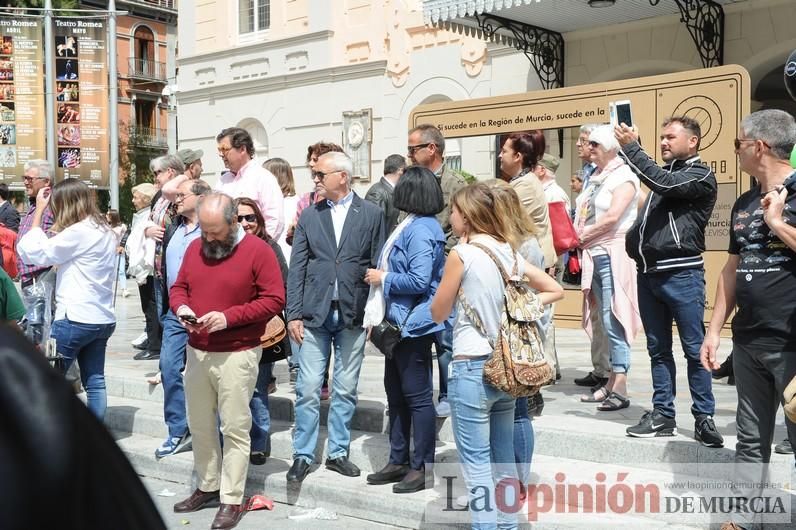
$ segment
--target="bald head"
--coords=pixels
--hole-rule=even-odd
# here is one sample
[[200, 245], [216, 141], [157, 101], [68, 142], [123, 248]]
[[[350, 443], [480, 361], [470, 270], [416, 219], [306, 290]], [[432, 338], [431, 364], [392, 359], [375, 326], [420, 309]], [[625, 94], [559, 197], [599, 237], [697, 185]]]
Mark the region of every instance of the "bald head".
[[202, 234], [204, 256], [215, 259], [222, 259], [229, 255], [234, 249], [237, 235], [237, 223], [236, 210], [232, 198], [224, 193], [214, 192], [201, 197], [198, 203], [198, 218]]

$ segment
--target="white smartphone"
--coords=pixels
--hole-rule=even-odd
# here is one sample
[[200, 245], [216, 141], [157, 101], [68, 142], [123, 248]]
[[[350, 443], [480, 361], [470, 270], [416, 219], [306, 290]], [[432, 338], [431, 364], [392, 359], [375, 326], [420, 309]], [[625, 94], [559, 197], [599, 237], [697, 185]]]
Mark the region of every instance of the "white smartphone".
[[628, 100], [609, 102], [609, 112], [611, 124], [615, 126], [623, 123], [631, 128], [633, 125], [631, 106], [631, 102]]

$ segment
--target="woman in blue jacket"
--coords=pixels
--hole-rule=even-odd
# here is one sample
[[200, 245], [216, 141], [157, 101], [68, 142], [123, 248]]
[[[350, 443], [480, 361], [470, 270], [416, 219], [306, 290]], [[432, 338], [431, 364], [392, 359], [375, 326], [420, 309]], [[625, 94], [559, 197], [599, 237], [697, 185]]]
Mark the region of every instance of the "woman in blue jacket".
[[[389, 405], [390, 456], [388, 464], [381, 470], [366, 477], [369, 484], [385, 484], [394, 482], [394, 493], [410, 493], [424, 489], [434, 461], [435, 439], [435, 411], [432, 400], [433, 388], [431, 350], [434, 334], [444, 328], [444, 324], [434, 324], [430, 312], [430, 304], [441, 279], [444, 265], [445, 236], [434, 216], [444, 208], [443, 194], [436, 176], [429, 169], [413, 166], [406, 169], [394, 191], [394, 206], [409, 214], [393, 231], [384, 246], [379, 262], [379, 269], [368, 269], [365, 279], [372, 287], [365, 315], [365, 325], [375, 325], [383, 318], [401, 327], [401, 340], [396, 347], [392, 358], [385, 359], [384, 383]], [[414, 449], [410, 459], [410, 433], [413, 429]]]

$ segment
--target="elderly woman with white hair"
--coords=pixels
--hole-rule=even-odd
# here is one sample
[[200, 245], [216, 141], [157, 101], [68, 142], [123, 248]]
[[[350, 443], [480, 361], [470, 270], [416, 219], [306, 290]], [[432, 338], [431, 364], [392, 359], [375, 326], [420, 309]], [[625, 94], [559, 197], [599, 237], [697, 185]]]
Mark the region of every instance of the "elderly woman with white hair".
[[591, 337], [590, 311], [597, 311], [609, 341], [611, 373], [607, 384], [582, 397], [580, 401], [599, 403], [598, 411], [612, 411], [627, 408], [631, 402], [627, 396], [627, 374], [630, 363], [630, 345], [641, 328], [637, 297], [636, 267], [625, 251], [625, 235], [636, 219], [638, 196], [640, 192], [638, 178], [617, 154], [620, 148], [609, 125], [596, 127], [590, 134], [588, 147], [591, 161], [597, 166], [579, 203], [575, 221], [582, 253], [582, 275], [581, 288], [584, 294], [583, 326]]

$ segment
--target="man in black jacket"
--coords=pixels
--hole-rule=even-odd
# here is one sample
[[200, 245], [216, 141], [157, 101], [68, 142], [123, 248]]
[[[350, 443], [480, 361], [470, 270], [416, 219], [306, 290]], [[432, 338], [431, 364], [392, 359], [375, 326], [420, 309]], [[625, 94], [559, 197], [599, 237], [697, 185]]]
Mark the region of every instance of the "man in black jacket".
[[691, 118], [680, 116], [664, 120], [660, 137], [661, 157], [667, 164], [661, 169], [639, 146], [637, 129], [621, 124], [614, 131], [622, 148], [621, 156], [650, 191], [636, 222], [626, 235], [626, 250], [638, 265], [638, 300], [650, 357], [653, 387], [653, 410], [644, 414], [639, 424], [628, 428], [627, 434], [634, 437], [673, 436], [677, 434], [674, 401], [676, 393], [676, 367], [672, 349], [672, 322], [676, 322], [682, 347], [687, 361], [689, 386], [693, 403], [691, 411], [695, 418], [695, 438], [708, 447], [723, 447], [723, 438], [717, 431], [712, 417], [715, 409], [711, 373], [701, 366], [699, 352], [704, 336], [704, 309], [705, 293], [703, 253], [705, 249], [705, 230], [716, 200], [717, 184], [715, 176], [709, 167], [702, 162], [697, 154], [701, 137], [700, 124]]
[[384, 174], [380, 181], [372, 185], [365, 196], [365, 200], [373, 203], [380, 207], [384, 215], [384, 220], [385, 234], [389, 235], [397, 225], [399, 215], [399, 211], [393, 206], [393, 195], [394, 189], [406, 167], [406, 162], [403, 156], [396, 154], [392, 154], [387, 157], [384, 162]]

